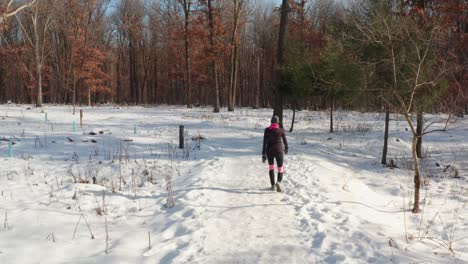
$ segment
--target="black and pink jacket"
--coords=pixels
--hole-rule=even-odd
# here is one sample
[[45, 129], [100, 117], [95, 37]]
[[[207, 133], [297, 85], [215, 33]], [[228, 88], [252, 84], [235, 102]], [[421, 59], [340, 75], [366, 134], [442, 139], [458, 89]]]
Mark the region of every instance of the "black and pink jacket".
[[278, 124], [271, 124], [270, 127], [266, 128], [264, 134], [263, 145], [262, 154], [283, 152], [283, 142], [284, 144], [284, 149], [288, 151], [288, 143], [286, 137], [286, 133], [284, 129], [280, 128]]

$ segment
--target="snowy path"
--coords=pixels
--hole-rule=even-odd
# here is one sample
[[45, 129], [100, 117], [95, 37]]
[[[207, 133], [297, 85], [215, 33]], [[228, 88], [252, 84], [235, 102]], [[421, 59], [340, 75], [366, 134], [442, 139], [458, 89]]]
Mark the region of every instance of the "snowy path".
[[207, 168], [206, 175], [212, 175], [203, 185], [194, 198], [193, 205], [202, 217], [204, 226], [196, 232], [202, 234], [203, 251], [195, 259], [203, 263], [303, 263], [305, 259], [309, 259], [307, 248], [300, 242], [304, 240], [298, 228], [299, 224], [294, 218], [294, 206], [284, 201], [285, 194], [271, 192], [268, 188], [269, 182], [265, 172], [259, 170], [258, 161], [246, 157], [238, 159], [221, 159], [214, 165]]
[[[193, 240], [190, 244], [190, 249], [182, 249], [187, 253], [184, 260], [196, 263], [340, 263], [384, 262], [389, 261], [390, 250], [387, 245], [388, 239], [381, 230], [387, 219], [372, 219], [372, 223], [354, 214], [358, 211], [371, 216], [387, 202], [357, 179], [356, 172], [344, 162], [330, 161], [328, 156], [318, 148], [312, 147], [307, 156], [294, 154], [294, 148], [291, 155], [285, 156], [285, 174], [284, 183], [285, 193], [274, 193], [269, 190], [269, 182], [266, 164], [260, 164], [258, 150], [261, 140], [261, 134], [246, 131], [228, 140], [224, 138], [209, 140], [204, 147], [221, 156], [204, 162], [198, 174], [199, 179], [181, 199], [189, 216], [196, 215], [199, 228], [191, 234]], [[291, 136], [291, 145], [298, 147]], [[355, 201], [367, 201], [367, 198], [373, 198], [364, 204]], [[231, 131], [227, 130], [222, 133], [226, 137]], [[368, 197], [360, 197], [359, 193], [364, 192]], [[393, 214], [398, 211], [390, 210], [385, 214]], [[380, 243], [374, 243], [377, 236]], [[175, 257], [176, 262], [182, 259]]]

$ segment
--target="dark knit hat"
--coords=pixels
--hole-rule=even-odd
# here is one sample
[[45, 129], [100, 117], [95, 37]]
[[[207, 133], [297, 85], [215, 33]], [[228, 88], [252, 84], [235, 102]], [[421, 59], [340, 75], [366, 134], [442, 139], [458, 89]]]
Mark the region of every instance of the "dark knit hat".
[[278, 124], [279, 122], [279, 117], [276, 115], [274, 115], [271, 120], [271, 123], [274, 124]]

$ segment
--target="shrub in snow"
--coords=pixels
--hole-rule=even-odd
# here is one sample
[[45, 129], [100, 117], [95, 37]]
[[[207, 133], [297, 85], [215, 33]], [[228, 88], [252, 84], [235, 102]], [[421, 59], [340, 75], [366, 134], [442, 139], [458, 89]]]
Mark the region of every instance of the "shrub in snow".
[[166, 188], [168, 193], [167, 202], [165, 206], [166, 208], [170, 208], [174, 207], [174, 202], [172, 186], [172, 176], [171, 174], [167, 174], [165, 180], [166, 178], [166, 182], [167, 186]]
[[443, 170], [442, 172], [448, 177], [457, 178], [459, 178], [459, 172], [457, 168], [453, 165], [447, 165]]
[[201, 141], [206, 140], [206, 137], [200, 134], [198, 136], [194, 136], [192, 137], [192, 141]]

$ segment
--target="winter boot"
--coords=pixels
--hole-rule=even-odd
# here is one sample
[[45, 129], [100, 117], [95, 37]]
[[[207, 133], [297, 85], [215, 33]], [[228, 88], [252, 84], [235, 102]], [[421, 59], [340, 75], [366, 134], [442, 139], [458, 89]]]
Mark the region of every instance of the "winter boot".
[[282, 192], [281, 184], [282, 180], [283, 173], [278, 173], [278, 182], [276, 184], [276, 191], [278, 192]]
[[281, 183], [282, 182], [277, 182], [275, 185], [276, 188], [275, 188], [277, 192], [282, 192]]
[[271, 189], [272, 191], [276, 191], [275, 178], [274, 170], [270, 170], [269, 173], [270, 181], [271, 185]]

